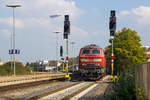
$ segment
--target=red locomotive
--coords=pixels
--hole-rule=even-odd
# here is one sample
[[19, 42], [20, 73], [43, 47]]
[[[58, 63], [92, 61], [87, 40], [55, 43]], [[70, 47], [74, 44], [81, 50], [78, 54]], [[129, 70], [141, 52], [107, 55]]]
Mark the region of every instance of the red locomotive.
[[105, 63], [105, 56], [103, 50], [103, 49], [98, 46], [94, 44], [90, 44], [92, 45], [88, 45], [80, 49], [79, 60], [79, 71], [82, 77], [88, 79], [98, 79], [103, 75], [105, 74], [105, 68], [106, 70]]

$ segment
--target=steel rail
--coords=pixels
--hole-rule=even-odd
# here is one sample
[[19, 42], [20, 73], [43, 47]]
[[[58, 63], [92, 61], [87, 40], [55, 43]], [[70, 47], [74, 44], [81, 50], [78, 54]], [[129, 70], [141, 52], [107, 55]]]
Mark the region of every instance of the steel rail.
[[53, 90], [49, 92], [45, 93], [32, 97], [26, 100], [36, 100], [49, 95], [56, 93], [63, 90], [74, 86], [80, 84], [84, 82], [78, 82], [80, 83], [75, 83], [71, 85], [60, 88], [59, 88], [55, 90]]

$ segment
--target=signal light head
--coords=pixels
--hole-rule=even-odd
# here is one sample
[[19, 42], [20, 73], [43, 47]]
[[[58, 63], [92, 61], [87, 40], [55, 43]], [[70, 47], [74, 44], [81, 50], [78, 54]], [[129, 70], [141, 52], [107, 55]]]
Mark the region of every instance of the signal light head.
[[68, 39], [68, 34], [64, 34], [64, 39]]
[[69, 21], [69, 15], [65, 15], [65, 21]]
[[64, 39], [68, 39], [68, 35], [70, 34], [70, 26], [69, 15], [65, 15], [64, 28]]
[[111, 10], [110, 16], [113, 17], [115, 17], [115, 10]]
[[116, 29], [116, 23], [115, 10], [111, 10], [110, 15], [109, 26], [110, 32], [110, 36], [114, 36]]
[[69, 34], [70, 32], [70, 22], [69, 21], [65, 21], [64, 24], [64, 33]]
[[110, 31], [115, 31], [116, 27], [116, 18], [115, 17], [111, 17], [110, 19], [109, 26]]

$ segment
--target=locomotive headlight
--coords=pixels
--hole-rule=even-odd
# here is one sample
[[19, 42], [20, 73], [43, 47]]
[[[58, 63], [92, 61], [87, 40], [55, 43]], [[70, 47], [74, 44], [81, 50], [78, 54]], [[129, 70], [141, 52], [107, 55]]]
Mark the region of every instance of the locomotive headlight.
[[99, 59], [93, 59], [94, 62], [101, 62], [103, 60]]
[[94, 64], [97, 66], [100, 66], [100, 64], [98, 63]]
[[86, 59], [80, 59], [81, 62], [88, 62], [90, 60]]
[[88, 64], [83, 63], [82, 66], [86, 66]]

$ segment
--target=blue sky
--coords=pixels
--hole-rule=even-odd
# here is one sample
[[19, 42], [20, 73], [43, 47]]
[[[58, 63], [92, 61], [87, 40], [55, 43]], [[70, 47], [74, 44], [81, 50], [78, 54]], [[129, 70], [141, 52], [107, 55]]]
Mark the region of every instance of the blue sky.
[[[10, 37], [12, 33], [12, 9], [5, 6], [8, 4], [20, 4], [23, 6], [15, 9], [16, 23], [16, 48], [21, 50], [21, 54], [17, 56], [17, 60], [22, 62], [51, 59], [51, 60], [56, 58], [56, 35], [52, 32], [58, 31], [63, 32], [63, 22], [64, 20], [63, 15], [68, 14], [70, 15], [71, 27], [71, 33], [69, 37], [70, 42], [75, 42], [73, 49], [70, 43], [69, 44], [70, 48], [69, 49], [69, 56], [78, 56], [80, 48], [86, 45], [91, 44], [97, 44], [103, 48], [108, 45], [109, 45], [108, 41], [110, 37], [109, 36], [109, 31], [108, 24], [109, 20], [110, 10], [116, 10], [117, 16], [117, 31], [122, 29], [123, 27], [127, 27], [132, 29], [138, 32], [138, 34], [141, 38], [141, 43], [144, 45], [150, 45], [150, 39], [149, 41], [150, 33], [150, 19], [149, 21], [150, 15], [150, 1], [146, 0], [0, 0], [0, 59], [5, 62], [11, 59], [8, 53], [9, 48], [10, 50], [11, 39]], [[58, 36], [58, 40], [59, 46], [63, 45], [65, 49], [65, 42], [62, 37], [64, 36], [61, 32]], [[49, 16], [55, 14], [61, 14], [62, 16], [55, 18], [49, 18]], [[65, 56], [65, 50], [64, 51]], [[59, 54], [59, 49], [58, 52]]]

